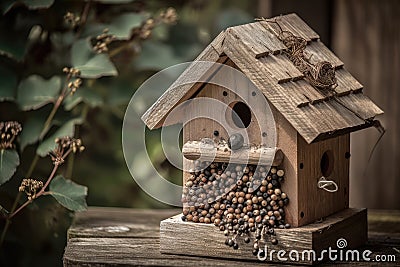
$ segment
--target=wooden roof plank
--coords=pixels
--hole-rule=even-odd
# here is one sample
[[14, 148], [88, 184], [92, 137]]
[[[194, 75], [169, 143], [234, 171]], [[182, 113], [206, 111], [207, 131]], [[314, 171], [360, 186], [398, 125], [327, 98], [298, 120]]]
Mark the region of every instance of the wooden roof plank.
[[310, 57], [310, 63], [315, 64], [321, 61], [327, 61], [331, 63], [335, 69], [337, 69], [343, 67], [344, 63], [328, 48], [320, 41], [319, 40], [317, 41], [313, 41], [308, 44], [305, 50], [306, 57]]
[[278, 55], [270, 55], [267, 57], [263, 57], [259, 58], [259, 60], [264, 66], [270, 70], [271, 70], [272, 74], [278, 79], [278, 83], [280, 83], [292, 80], [297, 80], [303, 77], [304, 76], [291, 62], [285, 55], [280, 54]]
[[[323, 90], [314, 89], [305, 79], [300, 79], [299, 72], [285, 56], [271, 53], [273, 44], [279, 48], [282, 44], [275, 39], [270, 44], [268, 36], [275, 36], [268, 28], [272, 30], [275, 28], [269, 26], [265, 29], [266, 22], [257, 22], [249, 25], [232, 27], [218, 35], [214, 41], [200, 54], [196, 60], [204, 60], [214, 62], [221, 62], [229, 57], [237, 66], [263, 93], [267, 99], [291, 124], [308, 143], [319, 140], [324, 136], [331, 136], [331, 132], [345, 131], [346, 129], [355, 130], [372, 126], [364, 121], [384, 112], [368, 98], [361, 93], [354, 94], [361, 91], [362, 85], [343, 68], [336, 69], [336, 76], [339, 84], [336, 90], [339, 95], [335, 98], [328, 99]], [[190, 66], [142, 117], [148, 127], [152, 129], [161, 126], [163, 118], [178, 104], [192, 96], [195, 91], [199, 89], [202, 83], [196, 82], [206, 75], [210, 75], [213, 68], [196, 69], [196, 64]], [[312, 41], [319, 37], [296, 15], [289, 15], [277, 18], [284, 21], [283, 26], [292, 29], [295, 34], [306, 36]], [[318, 41], [310, 43], [310, 50], [315, 51], [315, 54], [323, 60], [332, 60], [335, 66], [339, 67], [342, 62], [332, 53], [327, 53], [328, 49]], [[264, 53], [270, 53], [267, 57], [256, 58]], [[192, 84], [177, 85], [192, 80]], [[316, 105], [307, 105], [308, 101], [314, 101]], [[294, 76], [301, 80], [293, 81]], [[281, 83], [287, 80], [291, 81]], [[264, 34], [256, 34], [260, 32]]]
[[287, 48], [278, 38], [275, 34], [271, 32], [268, 28], [263, 25], [264, 22], [259, 21], [261, 22], [258, 22], [247, 24], [250, 25], [252, 29], [251, 34], [254, 39], [254, 35], [259, 36], [260, 38], [260, 42], [267, 47], [270, 52], [274, 54], [278, 54], [279, 53], [283, 50], [287, 49]]
[[366, 96], [361, 93], [357, 93], [355, 94], [351, 94], [337, 98], [337, 101], [341, 103], [345, 106], [353, 111], [359, 116], [364, 119], [369, 119], [373, 118], [377, 115], [383, 114], [383, 111], [376, 105]]
[[211, 43], [211, 46], [220, 54], [224, 53], [223, 52], [223, 45], [225, 37], [225, 31], [221, 31], [223, 32], [219, 33]]
[[308, 102], [312, 103], [313, 102], [324, 98], [325, 96], [322, 94], [312, 86], [306, 81], [303, 79], [299, 80], [281, 84], [281, 86], [285, 88], [287, 90], [287, 94], [297, 93], [298, 94], [302, 94]]
[[[288, 94], [284, 92], [282, 87], [278, 85], [275, 78], [267, 74], [268, 70], [264, 68], [259, 61], [254, 58], [246, 57], [246, 52], [244, 48], [237, 44], [235, 38], [227, 36], [225, 42], [232, 45], [225, 45], [225, 53], [249, 78], [264, 94], [271, 104], [275, 106], [283, 115], [303, 137], [309, 143], [313, 141], [319, 134], [313, 123], [300, 113], [294, 100], [294, 94]], [[237, 45], [233, 45], [234, 42]]]
[[363, 87], [347, 70], [343, 68], [344, 69], [339, 69], [335, 71], [335, 74], [337, 81], [338, 86], [334, 89], [339, 95], [344, 94], [349, 91], [358, 91], [362, 89]]
[[269, 48], [267, 47], [263, 41], [262, 34], [261, 32], [255, 33], [249, 23], [245, 25], [243, 25], [236, 27], [230, 28], [226, 31], [228, 32], [235, 37], [239, 38], [240, 36], [241, 41], [247, 48], [247, 55], [255, 58], [258, 55], [266, 56], [267, 55], [271, 52]]

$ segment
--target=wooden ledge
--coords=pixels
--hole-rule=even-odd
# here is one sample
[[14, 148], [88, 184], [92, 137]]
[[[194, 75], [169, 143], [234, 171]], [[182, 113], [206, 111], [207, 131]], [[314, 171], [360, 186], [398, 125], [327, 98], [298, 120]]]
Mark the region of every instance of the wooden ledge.
[[[225, 162], [258, 165], [263, 165], [272, 164], [272, 166], [278, 166], [282, 163], [284, 156], [283, 152], [278, 148], [256, 147], [244, 147], [238, 150], [232, 150], [225, 144], [221, 144], [217, 145], [213, 143], [207, 143], [199, 141], [189, 141], [183, 145], [182, 151], [185, 158], [191, 160], [195, 160], [200, 159], [204, 161]], [[271, 158], [273, 159], [271, 163]]]

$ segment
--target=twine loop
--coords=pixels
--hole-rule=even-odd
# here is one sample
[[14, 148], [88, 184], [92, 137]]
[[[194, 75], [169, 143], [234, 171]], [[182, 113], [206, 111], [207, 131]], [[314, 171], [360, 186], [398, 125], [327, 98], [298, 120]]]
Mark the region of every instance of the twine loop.
[[[338, 185], [332, 180], [327, 180], [326, 177], [322, 176], [318, 181], [317, 185], [318, 187], [319, 188], [331, 193], [337, 192], [338, 190]], [[331, 187], [333, 186], [334, 188]]]

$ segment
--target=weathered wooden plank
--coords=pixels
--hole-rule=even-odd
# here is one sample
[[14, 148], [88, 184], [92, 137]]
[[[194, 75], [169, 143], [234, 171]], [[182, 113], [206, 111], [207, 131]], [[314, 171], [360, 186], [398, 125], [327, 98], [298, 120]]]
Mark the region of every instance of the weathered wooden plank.
[[211, 43], [211, 46], [221, 55], [223, 52], [223, 47], [225, 36], [225, 31], [221, 31], [223, 32], [219, 33]]
[[320, 41], [319, 40], [317, 41], [313, 41], [308, 44], [305, 50], [305, 56], [309, 59], [312, 64], [315, 64], [321, 61], [326, 61], [330, 62], [335, 69], [339, 69], [339, 68], [343, 67], [344, 63], [328, 48]]
[[[189, 256], [161, 254], [159, 248], [159, 239], [147, 239], [109, 238], [105, 239], [99, 238], [74, 238], [70, 240], [65, 252], [63, 260], [65, 267], [92, 266], [211, 266], [247, 266], [250, 264], [256, 266], [265, 266], [265, 262], [257, 261], [237, 260], [216, 258], [195, 257]], [[282, 267], [292, 266], [290, 265], [282, 264]]]
[[[227, 35], [225, 41], [227, 44], [225, 51], [226, 55], [238, 66], [241, 71], [245, 73], [254, 84], [261, 90], [272, 105], [274, 105], [294, 127], [297, 131], [301, 132], [302, 136], [310, 142], [320, 134], [315, 131], [314, 125], [303, 116], [297, 107], [296, 103], [298, 104], [307, 100], [303, 95], [295, 94], [287, 94], [278, 83], [278, 81], [257, 59], [246, 56], [248, 54], [245, 47], [241, 47], [240, 44], [235, 36]], [[303, 101], [291, 100], [302, 97]]]
[[[158, 228], [151, 234], [152, 238], [132, 237], [120, 237], [120, 233], [110, 233], [102, 238], [101, 232], [78, 233], [78, 237], [86, 236], [83, 238], [72, 238], [68, 240], [63, 260], [65, 266], [125, 266], [129, 265], [152, 266], [189, 266], [193, 265], [210, 266], [232, 266], [265, 265], [265, 262], [254, 261], [250, 263], [247, 259], [242, 261], [231, 259], [198, 257], [161, 254], [159, 250], [159, 220], [163, 219], [165, 215], [171, 216], [180, 212], [178, 209], [170, 210], [141, 210], [114, 208], [96, 208], [90, 207], [87, 212], [78, 213], [72, 229], [78, 227], [84, 231], [84, 229], [91, 229], [93, 225], [100, 227], [108, 227], [111, 220], [116, 226], [129, 222], [136, 225], [148, 224], [149, 227]], [[357, 250], [362, 251], [367, 249], [373, 252], [371, 259], [376, 255], [399, 255], [394, 249], [400, 245], [400, 211], [390, 210], [368, 210], [368, 230], [369, 242]], [[365, 266], [366, 262], [342, 262], [343, 266]], [[382, 266], [380, 262], [368, 262], [368, 266]], [[339, 262], [322, 264], [321, 266], [336, 266]], [[390, 266], [397, 265], [393, 261]], [[249, 260], [254, 259], [250, 254]], [[224, 248], [228, 251], [232, 249]], [[284, 265], [279, 266], [292, 266]]]
[[[286, 90], [286, 94], [301, 94], [305, 97], [307, 102], [312, 103], [319, 100], [324, 98], [325, 96], [318, 90], [317, 90], [306, 81], [303, 79], [299, 80], [280, 84]], [[296, 102], [297, 106], [300, 103], [305, 103], [303, 102]]]
[[201, 157], [202, 161], [229, 162], [234, 163], [251, 164], [255, 165], [272, 164], [272, 166], [278, 166], [282, 163], [284, 156], [281, 150], [276, 148], [256, 147], [244, 148], [237, 150], [232, 150], [226, 145], [212, 145], [198, 141], [189, 141], [184, 144], [182, 148], [182, 152], [185, 158], [192, 160], [196, 160]]
[[[298, 137], [298, 148], [297, 152], [298, 158], [298, 162], [302, 163], [303, 168], [298, 171], [298, 189], [299, 195], [298, 199], [300, 216], [298, 225], [304, 225], [312, 222], [344, 209], [348, 208], [349, 198], [348, 192], [349, 186], [349, 160], [345, 158], [345, 153], [350, 151], [350, 134], [337, 137], [310, 144], [307, 144], [302, 138]], [[333, 194], [317, 187], [317, 182], [323, 175], [329, 180], [333, 180], [338, 186], [338, 191]], [[323, 154], [329, 150], [327, 165], [331, 167], [331, 172], [323, 174], [322, 170], [320, 167]], [[310, 203], [319, 203], [317, 206]]]
[[289, 31], [294, 35], [303, 38], [308, 42], [319, 39], [319, 35], [312, 30], [298, 15], [293, 13], [293, 14], [284, 15], [269, 19], [269, 20], [274, 21], [278, 23], [280, 27], [275, 23], [268, 22], [264, 22], [264, 26], [265, 25], [278, 36], [280, 35], [281, 31]]
[[282, 50], [287, 49], [285, 45], [278, 39], [276, 35], [271, 32], [259, 22], [251, 23], [230, 28], [228, 30], [232, 34], [237, 35], [241, 39], [243, 43], [248, 49], [249, 56], [257, 58], [265, 56], [269, 54], [276, 54], [281, 52]]
[[277, 55], [270, 55], [266, 57], [262, 57], [258, 59], [272, 74], [273, 75], [278, 79], [278, 83], [283, 83], [288, 81], [301, 79], [301, 78], [305, 76], [299, 71], [285, 55], [281, 54]]
[[158, 237], [159, 221], [169, 217], [176, 213], [177, 209], [142, 210], [137, 210], [122, 208], [113, 208], [91, 207], [88, 211], [76, 214], [73, 226], [68, 231], [68, 239], [80, 237], [119, 237], [142, 238], [153, 238]]
[[[320, 222], [309, 224], [303, 227], [286, 229], [275, 229], [276, 237], [279, 241], [278, 245], [269, 245], [269, 249], [289, 251], [295, 250], [301, 253], [306, 250], [311, 250], [320, 251], [329, 247], [336, 248], [336, 242], [338, 238], [343, 238], [350, 241], [347, 247], [348, 249], [355, 248], [366, 243], [367, 239], [367, 214], [366, 209], [345, 209], [326, 218]], [[249, 260], [253, 259], [257, 260], [252, 254], [253, 247], [243, 242], [242, 238], [238, 237], [239, 250], [228, 249], [224, 243], [226, 238], [221, 231], [213, 225], [187, 222], [183, 222], [179, 215], [172, 218], [162, 221], [160, 225], [160, 249], [161, 253], [174, 254], [181, 254], [206, 257], [216, 257], [220, 258]], [[317, 260], [308, 258], [302, 259], [295, 261], [288, 259], [287, 263], [302, 264], [314, 264]], [[268, 256], [267, 261], [281, 262], [275, 253], [271, 260]]]
[[339, 69], [335, 71], [335, 74], [337, 81], [338, 86], [335, 89], [338, 95], [342, 95], [352, 91], [356, 92], [360, 92], [362, 90], [363, 86], [345, 69]]
[[337, 97], [336, 100], [351, 110], [360, 117], [364, 119], [369, 119], [373, 118], [378, 115], [383, 114], [383, 111], [371, 101], [368, 97], [361, 93], [354, 93], [341, 97]]

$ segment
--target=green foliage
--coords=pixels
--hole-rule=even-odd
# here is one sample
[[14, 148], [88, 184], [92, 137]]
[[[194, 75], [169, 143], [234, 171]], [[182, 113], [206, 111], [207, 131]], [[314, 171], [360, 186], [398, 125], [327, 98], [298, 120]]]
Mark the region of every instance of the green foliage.
[[88, 39], [79, 40], [73, 44], [71, 52], [71, 61], [73, 66], [81, 71], [81, 78], [98, 78], [104, 76], [115, 76], [118, 74], [115, 67], [107, 56], [103, 54], [96, 54], [91, 47]]
[[49, 103], [54, 102], [59, 93], [61, 86], [61, 80], [59, 76], [54, 76], [50, 79], [46, 80], [41, 77], [37, 75], [32, 75], [20, 82], [17, 92], [17, 102], [22, 110], [35, 110]]
[[106, 28], [108, 29], [110, 34], [114, 35], [117, 39], [122, 40], [126, 40], [130, 38], [132, 29], [140, 27], [142, 24], [149, 16], [148, 14], [128, 13], [119, 16], [113, 19], [112, 23], [108, 24], [109, 25], [104, 25], [103, 29]]
[[24, 150], [26, 146], [36, 143], [40, 139], [40, 135], [44, 126], [46, 118], [46, 114], [40, 110], [38, 111], [32, 112], [32, 114], [29, 120], [27, 120], [25, 124], [22, 132], [20, 136], [20, 147], [22, 151]]
[[[186, 0], [181, 2], [118, 0], [95, 0], [89, 1], [67, 0], [10, 0], [0, 2], [0, 8], [3, 14], [0, 20], [0, 122], [13, 120], [21, 122], [23, 130], [13, 141], [13, 149], [2, 150], [0, 163], [6, 163], [0, 169], [0, 183], [10, 179], [0, 187], [0, 217], [10, 218], [15, 211], [12, 207], [15, 202], [17, 209], [27, 201], [29, 205], [14, 217], [5, 239], [8, 245], [0, 250], [0, 265], [4, 265], [2, 258], [13, 258], [13, 265], [23, 264], [31, 266], [43, 263], [44, 256], [40, 248], [50, 245], [56, 249], [48, 266], [54, 266], [60, 263], [64, 246], [66, 229], [71, 218], [70, 212], [60, 206], [75, 211], [86, 209], [86, 188], [71, 181], [83, 183], [91, 189], [87, 199], [89, 205], [119, 206], [149, 208], [167, 207], [150, 198], [134, 183], [126, 167], [121, 148], [121, 127], [125, 109], [136, 88], [154, 72], [173, 65], [194, 59], [197, 55], [225, 25], [233, 25], [251, 19], [243, 10], [255, 5], [240, 0], [199, 2]], [[181, 172], [168, 165], [161, 150], [159, 131], [146, 132], [146, 140], [154, 166], [174, 183], [181, 183]], [[87, 148], [81, 155], [69, 154], [72, 149], [70, 144], [65, 150], [56, 141], [66, 136], [80, 136]], [[26, 187], [18, 195], [18, 189], [26, 177], [45, 185], [49, 180], [49, 186], [30, 195], [31, 200], [26, 200], [26, 192], [33, 188]], [[159, 12], [172, 4], [178, 11], [180, 19], [176, 25], [164, 24]], [[150, 173], [140, 161], [141, 155], [137, 155], [136, 165], [143, 174]], [[103, 33], [112, 36], [109, 42], [101, 39]], [[144, 103], [136, 108], [142, 112], [147, 108]], [[80, 74], [71, 75], [71, 68], [79, 70]], [[6, 229], [4, 220], [0, 220], [0, 229]], [[41, 198], [42, 194], [51, 195], [55, 198]], [[79, 139], [68, 140], [77, 145]], [[69, 20], [63, 17], [69, 13]], [[230, 8], [231, 4], [239, 8]], [[64, 66], [68, 69], [63, 73]], [[160, 84], [159, 89], [166, 85]]]
[[57, 129], [57, 131], [45, 140], [38, 145], [36, 152], [39, 156], [44, 157], [48, 155], [48, 153], [56, 148], [56, 145], [55, 140], [62, 137], [67, 136], [72, 136], [74, 135], [75, 125], [78, 125], [82, 123], [82, 119], [78, 118], [76, 119], [72, 119], [63, 124], [60, 128]]
[[87, 209], [86, 199], [87, 193], [87, 187], [79, 185], [75, 183], [70, 180], [65, 179], [63, 176], [59, 175], [54, 178], [50, 184], [49, 190], [49, 194], [55, 198], [60, 204], [69, 209], [73, 211], [83, 211]]
[[20, 163], [19, 156], [16, 150], [12, 149], [1, 149], [0, 152], [0, 185], [8, 181], [12, 176], [15, 172], [17, 167]]

